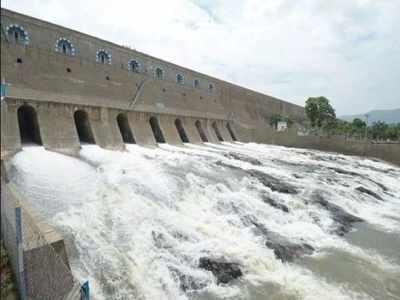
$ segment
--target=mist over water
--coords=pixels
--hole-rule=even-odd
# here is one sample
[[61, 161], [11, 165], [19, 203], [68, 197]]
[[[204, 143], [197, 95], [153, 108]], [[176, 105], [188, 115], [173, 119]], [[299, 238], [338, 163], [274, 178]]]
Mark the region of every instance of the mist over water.
[[[41, 147], [26, 147], [13, 158], [10, 177], [26, 197], [26, 201], [62, 233], [66, 240], [70, 262], [74, 274], [80, 281], [89, 280], [93, 299], [280, 299], [400, 299], [400, 168], [379, 161], [316, 151], [257, 144], [225, 143], [218, 145], [208, 143], [203, 145], [187, 144], [181, 147], [166, 145], [151, 149], [130, 144], [124, 152], [106, 150], [95, 146], [83, 146], [78, 159], [45, 150]], [[238, 265], [244, 275], [226, 284], [220, 283], [213, 273], [199, 267], [199, 259], [204, 258], [221, 259]], [[289, 242], [308, 250], [287, 261], [283, 261], [281, 248]], [[280, 244], [272, 249], [271, 241]]]

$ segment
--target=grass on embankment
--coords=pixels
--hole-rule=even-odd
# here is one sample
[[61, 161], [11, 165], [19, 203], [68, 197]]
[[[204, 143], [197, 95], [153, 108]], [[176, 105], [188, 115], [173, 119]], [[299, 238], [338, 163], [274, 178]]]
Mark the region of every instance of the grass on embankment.
[[0, 287], [1, 299], [8, 300], [18, 300], [16, 283], [12, 273], [12, 270], [10, 264], [8, 255], [4, 247], [2, 239], [0, 242]]

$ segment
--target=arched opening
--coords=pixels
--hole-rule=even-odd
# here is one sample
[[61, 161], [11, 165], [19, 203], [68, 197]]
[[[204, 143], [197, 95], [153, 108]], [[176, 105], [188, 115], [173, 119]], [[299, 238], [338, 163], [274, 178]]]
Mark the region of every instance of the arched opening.
[[165, 143], [165, 140], [163, 134], [159, 125], [159, 123], [157, 118], [153, 116], [154, 117], [151, 117], [149, 121], [155, 138], [157, 143]]
[[160, 68], [156, 68], [155, 73], [155, 75], [156, 79], [161, 80], [164, 78], [164, 73], [162, 69]]
[[62, 37], [61, 37], [57, 39], [55, 46], [55, 51], [62, 54], [69, 56], [74, 56], [75, 54], [75, 49], [72, 43], [69, 39]]
[[180, 119], [176, 119], [175, 121], [175, 125], [176, 127], [182, 142], [185, 143], [189, 143], [189, 140], [187, 136], [181, 120]]
[[140, 69], [139, 63], [135, 60], [130, 60], [128, 63], [128, 67], [130, 71], [135, 73], [139, 73], [139, 67]]
[[195, 125], [201, 138], [202, 142], [208, 142], [208, 139], [205, 133], [202, 128], [201, 123], [198, 119], [195, 123]]
[[85, 111], [81, 110], [77, 110], [74, 114], [74, 118], [75, 124], [79, 138], [79, 139], [82, 144], [95, 144], [95, 140], [92, 131], [89, 120], [88, 115]]
[[32, 106], [28, 105], [23, 105], [18, 109], [17, 116], [18, 114], [18, 119], [21, 141], [22, 144], [30, 144], [34, 143], [35, 144], [42, 145], [42, 143], [38, 121], [37, 115], [35, 110]]
[[217, 126], [216, 122], [213, 122], [212, 126], [217, 137], [219, 141], [223, 141], [223, 139], [221, 135]]
[[120, 113], [117, 117], [117, 121], [120, 132], [124, 143], [134, 144], [135, 142], [129, 123], [128, 119], [126, 115], [122, 113]]
[[176, 80], [178, 84], [184, 84], [184, 76], [181, 74], [177, 74], [176, 76]]
[[230, 134], [233, 141], [237, 141], [236, 137], [231, 127], [230, 123], [227, 123], [227, 126], [226, 126]]
[[28, 44], [29, 39], [28, 34], [21, 25], [17, 25], [16, 24], [14, 25], [7, 26], [6, 30], [8, 35], [9, 41], [11, 42], [23, 44]]
[[96, 61], [101, 63], [104, 64], [111, 64], [111, 54], [105, 50], [103, 49], [99, 50], [98, 50], [96, 54]]

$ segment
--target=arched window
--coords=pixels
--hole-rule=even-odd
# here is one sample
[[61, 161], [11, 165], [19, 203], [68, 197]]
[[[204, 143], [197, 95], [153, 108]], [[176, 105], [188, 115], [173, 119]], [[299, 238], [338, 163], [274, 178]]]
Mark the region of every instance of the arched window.
[[193, 84], [194, 88], [199, 88], [200, 87], [200, 83], [198, 79], [194, 79]]
[[203, 142], [208, 142], [208, 139], [201, 125], [201, 123], [198, 119], [195, 123], [195, 125], [198, 131], [200, 137]]
[[164, 79], [164, 72], [161, 68], [157, 67], [155, 70], [155, 75], [156, 79], [160, 80]]
[[32, 143], [42, 145], [42, 141], [41, 138], [39, 125], [36, 110], [31, 106], [26, 104], [19, 107], [17, 112], [21, 141], [22, 144], [28, 144]]
[[209, 83], [208, 89], [209, 93], [213, 93], [214, 89], [214, 85], [211, 83]]
[[132, 59], [130, 61], [129, 59], [128, 66], [128, 70], [132, 72], [139, 73], [140, 67], [139, 63], [136, 60]]
[[184, 84], [184, 76], [181, 74], [177, 74], [176, 76], [176, 80], [178, 84]]
[[8, 36], [8, 40], [11, 42], [13, 42], [21, 44], [25, 44], [25, 45], [29, 44], [29, 38], [28, 34], [23, 27], [17, 24], [11, 24], [6, 27], [6, 31]]
[[217, 137], [219, 141], [223, 141], [222, 135], [221, 135], [216, 123], [217, 122], [213, 122], [212, 125], [212, 126]]
[[111, 53], [103, 49], [99, 49], [96, 53], [96, 61], [103, 64], [111, 64]]
[[58, 38], [55, 45], [55, 51], [65, 55], [72, 56], [76, 55], [75, 54], [75, 48], [70, 40], [67, 39], [62, 37], [63, 38]]

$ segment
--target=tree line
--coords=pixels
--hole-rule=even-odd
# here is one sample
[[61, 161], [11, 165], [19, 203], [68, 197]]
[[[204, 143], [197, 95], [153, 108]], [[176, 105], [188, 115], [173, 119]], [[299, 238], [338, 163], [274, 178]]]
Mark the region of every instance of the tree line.
[[336, 116], [335, 110], [330, 104], [328, 99], [324, 97], [311, 97], [306, 100], [305, 111], [309, 129], [323, 134], [332, 135], [339, 135], [347, 137], [345, 138], [368, 139], [372, 140], [399, 141], [400, 139], [400, 123], [394, 124], [388, 124], [381, 121], [375, 122], [371, 125], [369, 125], [363, 120], [357, 118], [350, 122], [338, 119]]

